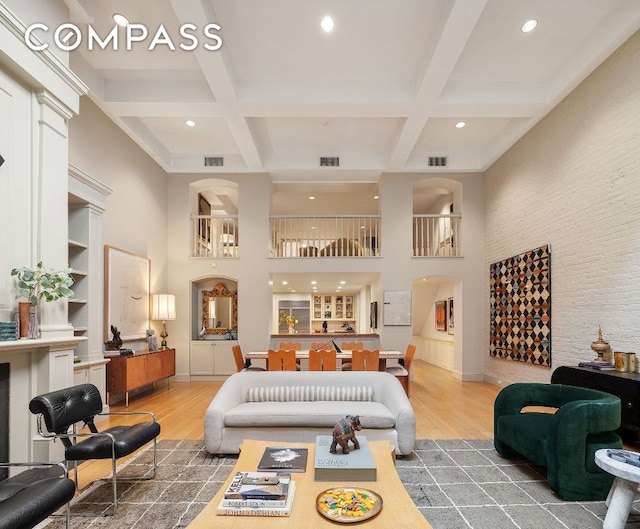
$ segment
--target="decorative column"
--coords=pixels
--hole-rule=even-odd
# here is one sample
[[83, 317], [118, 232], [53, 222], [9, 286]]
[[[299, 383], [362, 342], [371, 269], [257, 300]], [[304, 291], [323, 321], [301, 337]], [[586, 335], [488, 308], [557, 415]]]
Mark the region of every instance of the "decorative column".
[[[68, 216], [67, 212], [68, 190], [68, 121], [73, 115], [70, 109], [45, 90], [36, 92], [35, 113], [38, 117], [37, 126], [34, 130], [35, 142], [40, 148], [35, 153], [32, 174], [32, 188], [31, 192], [32, 208], [32, 246], [33, 266], [41, 260], [48, 269], [65, 269], [68, 265]], [[39, 304], [40, 316], [40, 329], [43, 338], [73, 336], [73, 329], [68, 320], [67, 300], [63, 299], [53, 302], [43, 302]]]

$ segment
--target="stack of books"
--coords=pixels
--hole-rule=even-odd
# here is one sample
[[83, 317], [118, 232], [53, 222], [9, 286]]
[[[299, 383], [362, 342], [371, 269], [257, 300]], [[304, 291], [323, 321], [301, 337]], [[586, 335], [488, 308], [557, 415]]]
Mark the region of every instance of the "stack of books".
[[613, 363], [606, 361], [597, 359], [589, 362], [581, 362], [577, 365], [580, 367], [589, 367], [596, 370], [615, 370], [615, 367]]
[[237, 472], [224, 494], [223, 498], [217, 508], [217, 514], [221, 515], [244, 516], [290, 516], [295, 492], [295, 483], [288, 472], [259, 472]]
[[337, 453], [331, 453], [332, 436], [317, 436], [314, 466], [314, 481], [377, 481], [377, 469], [367, 441], [366, 436], [358, 436], [360, 448], [356, 450], [349, 444], [350, 450], [348, 454], [344, 454], [340, 446], [337, 447]]

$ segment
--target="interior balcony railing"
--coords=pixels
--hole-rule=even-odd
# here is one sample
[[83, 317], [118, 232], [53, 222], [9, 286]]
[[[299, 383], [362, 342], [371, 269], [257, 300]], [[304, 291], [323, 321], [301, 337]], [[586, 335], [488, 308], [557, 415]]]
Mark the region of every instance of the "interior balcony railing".
[[461, 215], [413, 215], [413, 257], [460, 257], [459, 242]]
[[324, 258], [347, 257], [380, 257], [380, 216], [368, 215], [324, 216], [293, 216], [270, 216], [270, 256], [277, 258]]
[[192, 231], [193, 235], [192, 252], [192, 257], [219, 258], [234, 258], [239, 257], [238, 222], [238, 216], [194, 215], [192, 218]]

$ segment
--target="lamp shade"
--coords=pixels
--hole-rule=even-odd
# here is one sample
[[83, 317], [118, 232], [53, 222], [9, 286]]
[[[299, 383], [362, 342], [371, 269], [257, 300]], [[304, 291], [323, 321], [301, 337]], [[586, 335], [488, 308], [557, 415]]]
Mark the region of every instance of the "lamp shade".
[[152, 296], [152, 320], [173, 320], [176, 318], [175, 299], [175, 295], [165, 294], [156, 294]]

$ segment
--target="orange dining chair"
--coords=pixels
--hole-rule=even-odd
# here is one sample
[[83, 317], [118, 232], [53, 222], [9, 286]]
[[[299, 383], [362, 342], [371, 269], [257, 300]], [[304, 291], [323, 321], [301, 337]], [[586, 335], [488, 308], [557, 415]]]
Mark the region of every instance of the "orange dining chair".
[[[363, 342], [342, 342], [341, 345], [342, 350], [357, 350], [355, 349], [362, 350], [363, 348]], [[342, 362], [341, 368], [346, 371], [351, 370], [351, 361], [346, 360]]]
[[336, 371], [336, 351], [332, 349], [330, 350], [318, 350], [314, 348], [309, 350], [309, 371]]
[[291, 349], [287, 350], [281, 349], [278, 350], [268, 349], [268, 371], [295, 371], [299, 368], [296, 363], [295, 350]]
[[[301, 349], [301, 343], [299, 342], [280, 342], [279, 345], [279, 349], [282, 350], [288, 350], [292, 349], [295, 351], [300, 351]], [[300, 365], [300, 359], [296, 359], [296, 363], [299, 367]]]
[[233, 353], [237, 371], [265, 371], [265, 369], [260, 367], [251, 367], [251, 360], [244, 358], [240, 345], [234, 345], [232, 348]]
[[371, 350], [354, 349], [352, 352], [351, 371], [379, 371], [379, 349]]
[[408, 397], [410, 394], [410, 374], [411, 366], [416, 350], [416, 346], [412, 344], [408, 344], [404, 358], [399, 361], [397, 366], [391, 366], [385, 369], [387, 372], [394, 375], [401, 383]]
[[280, 342], [279, 345], [279, 349], [284, 350], [289, 350], [291, 349], [297, 351], [301, 350], [301, 343], [299, 342]]

